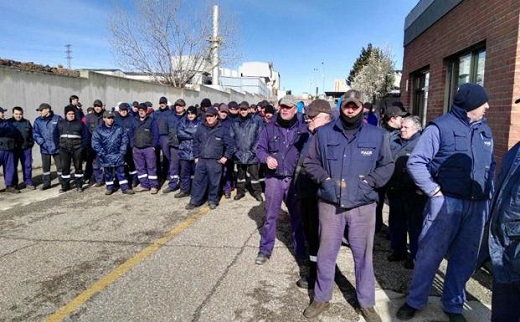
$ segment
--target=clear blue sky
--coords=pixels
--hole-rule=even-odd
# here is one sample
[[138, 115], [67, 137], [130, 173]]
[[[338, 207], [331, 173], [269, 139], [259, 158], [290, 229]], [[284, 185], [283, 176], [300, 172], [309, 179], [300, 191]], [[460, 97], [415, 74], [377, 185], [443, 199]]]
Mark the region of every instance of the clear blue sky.
[[[405, 17], [419, 0], [320, 0], [214, 0], [222, 5], [220, 15], [226, 15], [230, 10], [238, 28], [237, 49], [242, 61], [273, 61], [275, 69], [281, 74], [281, 89], [292, 90], [296, 94], [309, 91], [314, 86], [322, 87], [324, 80], [326, 90], [333, 90], [333, 80], [346, 78], [362, 48], [370, 43], [378, 47], [388, 47], [392, 49], [396, 69], [402, 68], [404, 21]], [[72, 68], [120, 68], [108, 42], [110, 36], [107, 25], [112, 9], [112, 2], [103, 0], [27, 0], [13, 1], [1, 0], [0, 5], [0, 58], [4, 58], [53, 66], [60, 64], [67, 66], [65, 44], [72, 44]], [[185, 1], [191, 5], [204, 2], [197, 0]], [[238, 65], [224, 67], [237, 69]]]

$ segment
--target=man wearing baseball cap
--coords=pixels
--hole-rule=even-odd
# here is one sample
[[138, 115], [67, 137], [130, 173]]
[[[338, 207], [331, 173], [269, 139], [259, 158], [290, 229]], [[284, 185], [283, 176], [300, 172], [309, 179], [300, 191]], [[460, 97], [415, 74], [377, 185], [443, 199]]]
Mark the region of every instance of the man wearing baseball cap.
[[59, 134], [57, 126], [62, 117], [53, 113], [51, 105], [44, 103], [39, 105], [37, 110], [41, 115], [35, 119], [33, 135], [35, 142], [40, 146], [40, 150], [42, 162], [42, 178], [43, 184], [41, 189], [44, 190], [51, 188], [51, 174], [50, 170], [51, 164], [51, 156], [54, 160], [58, 177], [61, 183], [61, 162], [59, 156]]
[[199, 125], [194, 136], [193, 147], [193, 154], [195, 158], [196, 167], [192, 186], [190, 202], [185, 208], [189, 210], [202, 205], [204, 197], [207, 192], [209, 208], [214, 209], [218, 206], [219, 190], [223, 167], [233, 155], [234, 151], [234, 145], [228, 132], [220, 123], [218, 119], [218, 111], [214, 106], [208, 106], [205, 111], [205, 119], [204, 123]]
[[92, 137], [92, 146], [99, 156], [100, 164], [103, 168], [104, 172], [104, 179], [106, 187], [105, 195], [111, 195], [114, 191], [114, 181], [117, 179], [123, 194], [134, 194], [125, 175], [124, 169], [126, 149], [128, 148], [128, 136], [123, 128], [115, 123], [115, 114], [111, 111], [105, 111], [103, 114], [103, 123], [97, 128]]
[[346, 227], [348, 227], [348, 239], [355, 264], [356, 284], [356, 293], [361, 313], [366, 321], [382, 321], [375, 309], [375, 281], [373, 261], [373, 253], [376, 205], [378, 198], [376, 190], [386, 184], [394, 171], [394, 162], [383, 130], [364, 122], [362, 96], [361, 91], [349, 90], [343, 95], [338, 119], [320, 128], [311, 143], [303, 165], [315, 182], [319, 184], [318, 197], [320, 232], [319, 249], [317, 255], [317, 275], [313, 302], [304, 310], [304, 315], [308, 318], [316, 317], [328, 308], [333, 291], [336, 262]]
[[259, 161], [266, 165], [265, 176], [265, 201], [264, 205], [266, 216], [262, 230], [259, 251], [255, 260], [255, 264], [262, 265], [268, 261], [274, 248], [278, 215], [283, 201], [286, 205], [291, 219], [292, 240], [296, 259], [301, 261], [305, 260], [306, 254], [303, 231], [292, 182], [300, 153], [308, 136], [307, 125], [297, 118], [296, 98], [291, 95], [286, 95], [279, 102], [280, 111], [275, 121], [266, 125], [260, 135], [256, 150], [256, 154]]
[[472, 275], [475, 269], [484, 229], [489, 213], [488, 207], [491, 196], [495, 171], [495, 162], [493, 154], [494, 143], [492, 133], [483, 116], [489, 108], [487, 93], [481, 85], [467, 83], [460, 86], [455, 96], [449, 112], [431, 121], [422, 134], [407, 163], [407, 169], [415, 183], [428, 198], [424, 211], [425, 221], [419, 238], [414, 270], [406, 301], [397, 312], [397, 319], [406, 320], [412, 319], [417, 311], [427, 305], [430, 290], [439, 266], [445, 256], [449, 256], [441, 301], [444, 312], [449, 316], [450, 321], [466, 321], [462, 314], [464, 308], [466, 283]]

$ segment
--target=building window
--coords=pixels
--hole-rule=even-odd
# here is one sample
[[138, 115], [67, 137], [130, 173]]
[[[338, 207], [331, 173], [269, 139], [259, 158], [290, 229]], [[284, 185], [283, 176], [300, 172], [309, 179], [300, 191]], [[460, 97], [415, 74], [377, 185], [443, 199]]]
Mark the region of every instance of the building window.
[[465, 51], [461, 54], [455, 56], [448, 59], [447, 69], [448, 67], [447, 78], [447, 107], [451, 106], [455, 94], [460, 85], [467, 83], [475, 83], [484, 86], [484, 78], [485, 68], [486, 52], [485, 48], [481, 45], [476, 48]]
[[412, 100], [411, 113], [420, 117], [422, 121], [423, 126], [425, 125], [427, 110], [428, 100], [429, 80], [430, 74], [429, 69], [422, 69], [422, 70], [415, 72], [411, 75], [412, 83]]

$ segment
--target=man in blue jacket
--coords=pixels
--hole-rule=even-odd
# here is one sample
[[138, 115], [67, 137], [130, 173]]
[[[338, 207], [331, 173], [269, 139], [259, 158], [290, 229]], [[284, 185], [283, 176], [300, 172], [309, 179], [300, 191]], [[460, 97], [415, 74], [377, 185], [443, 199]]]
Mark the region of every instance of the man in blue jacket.
[[[32, 148], [34, 145], [33, 132], [33, 128], [30, 121], [24, 118], [24, 112], [22, 107], [16, 106], [12, 109], [13, 116], [8, 120], [17, 130], [23, 140], [20, 143], [15, 152], [15, 170], [20, 162], [22, 170], [24, 184], [26, 189], [31, 190], [35, 190], [32, 178], [32, 165], [33, 161], [32, 154]], [[14, 185], [18, 184], [18, 177], [15, 172], [14, 181]]]
[[133, 158], [132, 150], [133, 146], [130, 138], [130, 134], [133, 130], [137, 124], [137, 120], [135, 116], [130, 113], [131, 108], [128, 103], [122, 103], [118, 105], [119, 112], [115, 118], [115, 123], [123, 128], [128, 138], [128, 142], [126, 152], [125, 154], [126, 174], [129, 186], [131, 187], [135, 187], [138, 185], [139, 181], [137, 177], [137, 172]]
[[297, 116], [296, 99], [291, 95], [286, 95], [280, 101], [279, 106], [280, 112], [275, 121], [266, 125], [261, 134], [256, 150], [257, 157], [261, 163], [266, 164], [265, 183], [265, 201], [264, 205], [266, 217], [262, 230], [259, 250], [255, 263], [259, 265], [265, 264], [270, 257], [275, 244], [277, 221], [279, 212], [282, 202], [286, 203], [291, 220], [292, 240], [295, 257], [299, 260], [305, 260], [306, 250], [300, 215], [298, 211], [298, 202], [293, 193], [294, 187], [292, 182], [300, 153], [309, 135], [307, 125], [299, 120]]
[[[156, 152], [157, 171], [160, 177], [167, 178], [169, 177], [170, 162], [171, 158], [170, 153], [170, 147], [169, 136], [171, 120], [173, 116], [173, 112], [169, 107], [167, 98], [163, 96], [159, 100], [159, 108], [153, 112], [153, 118], [157, 124], [158, 129], [159, 133], [159, 146], [156, 147]], [[162, 163], [161, 160], [161, 150], [162, 152]]]
[[7, 192], [16, 193], [21, 192], [15, 187], [16, 183], [14, 179], [16, 175], [16, 164], [15, 162], [16, 150], [22, 140], [22, 137], [15, 127], [9, 122], [4, 119], [3, 115], [6, 110], [0, 107], [0, 164], [3, 168], [4, 178]]
[[[496, 191], [492, 200], [490, 213], [491, 217], [490, 222], [489, 250], [493, 267], [493, 281], [492, 314], [491, 318], [492, 322], [515, 322], [520, 321], [520, 204], [520, 192], [520, 142], [507, 152], [502, 161], [502, 166], [496, 187]], [[520, 99], [516, 99], [516, 104], [520, 104]]]
[[208, 191], [208, 202], [210, 209], [215, 209], [218, 205], [218, 195], [222, 173], [222, 168], [232, 156], [234, 151], [234, 145], [229, 134], [221, 124], [218, 118], [218, 111], [214, 106], [208, 106], [205, 111], [205, 122], [199, 125], [194, 135], [193, 150], [196, 165], [194, 177], [192, 185], [191, 198], [189, 203], [185, 209], [192, 209], [201, 205], [203, 201], [206, 191]]
[[33, 136], [35, 141], [40, 147], [42, 163], [42, 172], [43, 170], [42, 178], [43, 184], [41, 189], [44, 190], [51, 188], [51, 174], [50, 170], [51, 162], [51, 156], [54, 160], [58, 176], [60, 183], [62, 171], [59, 155], [59, 133], [57, 127], [58, 123], [62, 118], [61, 116], [54, 114], [50, 105], [46, 103], [41, 103], [37, 110], [40, 112], [40, 116], [35, 119]]
[[308, 318], [316, 317], [328, 307], [333, 292], [336, 261], [343, 238], [345, 227], [348, 227], [348, 239], [354, 260], [356, 273], [356, 293], [361, 312], [366, 321], [382, 321], [375, 309], [375, 280], [373, 264], [373, 253], [376, 204], [378, 200], [377, 189], [385, 185], [390, 178], [394, 169], [394, 164], [389, 145], [382, 129], [363, 122], [363, 106], [361, 92], [349, 89], [343, 96], [338, 119], [320, 128], [311, 142], [307, 156], [303, 162], [307, 171], [318, 184], [320, 236], [317, 258], [317, 277], [315, 285], [315, 295], [313, 301], [304, 311], [304, 316]]
[[99, 156], [100, 164], [103, 167], [106, 190], [105, 195], [111, 195], [114, 191], [114, 180], [117, 179], [123, 194], [135, 194], [125, 177], [124, 167], [126, 151], [128, 146], [128, 136], [124, 128], [114, 123], [115, 114], [111, 111], [105, 111], [103, 114], [103, 124], [98, 127], [94, 133], [92, 139], [92, 146]]
[[263, 127], [262, 123], [258, 121], [250, 114], [246, 105], [241, 104], [239, 110], [239, 116], [236, 121], [231, 123], [230, 131], [232, 139], [235, 141], [236, 147], [234, 158], [237, 165], [237, 193], [233, 200], [238, 200], [245, 197], [247, 178], [249, 179], [253, 196], [257, 201], [263, 201], [261, 187], [259, 179], [259, 162], [255, 150], [257, 144]]
[[395, 315], [402, 320], [411, 319], [419, 309], [423, 308], [427, 303], [429, 293], [438, 268], [444, 256], [448, 255], [448, 264], [441, 301], [443, 309], [451, 321], [466, 321], [462, 314], [465, 298], [465, 286], [475, 269], [485, 224], [489, 211], [489, 202], [492, 192], [495, 163], [493, 155], [493, 139], [491, 130], [483, 118], [489, 106], [487, 93], [479, 84], [462, 84], [455, 96], [449, 112], [431, 121], [430, 125], [425, 129], [407, 163], [407, 169], [416, 184], [429, 198], [425, 207], [423, 228], [419, 240], [419, 247], [416, 257], [415, 266], [407, 300]]

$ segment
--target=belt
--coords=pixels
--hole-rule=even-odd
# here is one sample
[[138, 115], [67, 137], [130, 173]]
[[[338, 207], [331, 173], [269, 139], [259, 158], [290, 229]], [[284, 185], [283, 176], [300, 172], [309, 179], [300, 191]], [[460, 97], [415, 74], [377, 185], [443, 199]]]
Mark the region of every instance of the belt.
[[73, 138], [79, 139], [83, 138], [79, 135], [67, 134], [63, 134], [59, 136], [62, 138]]

